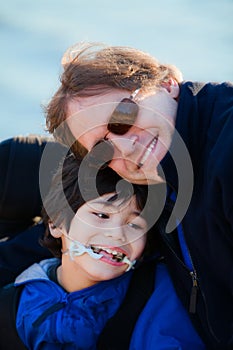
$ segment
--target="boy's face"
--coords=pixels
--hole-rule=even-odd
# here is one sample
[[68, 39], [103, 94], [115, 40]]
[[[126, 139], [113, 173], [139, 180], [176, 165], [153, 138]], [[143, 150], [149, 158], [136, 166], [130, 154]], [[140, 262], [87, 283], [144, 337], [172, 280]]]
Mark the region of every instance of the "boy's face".
[[[166, 88], [161, 88], [161, 90], [157, 91], [150, 95], [144, 96], [139, 93], [136, 97], [136, 102], [139, 106], [139, 110], [133, 124], [126, 133], [119, 135], [109, 132], [108, 125], [109, 121], [114, 110], [122, 99], [129, 98], [130, 93], [123, 90], [111, 90], [108, 94], [81, 98], [68, 102], [68, 117], [66, 121], [75, 138], [90, 152], [99, 140], [104, 138], [110, 141], [114, 149], [113, 158], [109, 165], [114, 170], [122, 177], [132, 183], [144, 184], [161, 182], [161, 178], [158, 176], [157, 167], [169, 149], [174, 131], [174, 126], [177, 109], [177, 102]], [[118, 101], [114, 103], [111, 101]]]
[[135, 196], [124, 203], [118, 200], [112, 202], [106, 201], [115, 194], [111, 193], [90, 201], [81, 206], [72, 220], [68, 234], [69, 239], [64, 235], [62, 236], [63, 250], [69, 249], [71, 242], [75, 240], [92, 249], [95, 253], [103, 255], [99, 260], [95, 259], [86, 253], [80, 256], [75, 256], [73, 262], [68, 255], [63, 255], [62, 264], [67, 264], [67, 270], [74, 272], [73, 278], [75, 281], [75, 273], [78, 281], [82, 281], [82, 288], [87, 287], [101, 281], [114, 278], [125, 272], [129, 265], [122, 261], [125, 256], [131, 261], [139, 259], [143, 252], [146, 242], [146, 238], [147, 224], [144, 218], [142, 218], [136, 204]]

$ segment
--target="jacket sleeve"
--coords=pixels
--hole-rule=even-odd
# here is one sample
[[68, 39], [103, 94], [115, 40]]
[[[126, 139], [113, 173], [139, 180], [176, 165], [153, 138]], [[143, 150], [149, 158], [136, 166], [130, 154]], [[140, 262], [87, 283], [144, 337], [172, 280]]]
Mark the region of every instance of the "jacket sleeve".
[[39, 245], [39, 240], [40, 236], [44, 233], [44, 229], [45, 229], [43, 224], [38, 224], [18, 234], [13, 238], [9, 240], [0, 243], [0, 286], [13, 282], [17, 275], [21, 273], [22, 271], [35, 262], [39, 262], [40, 260], [52, 257], [51, 253], [46, 249]]
[[210, 210], [208, 214], [213, 214], [212, 220], [216, 223], [217, 227], [220, 227], [224, 232], [224, 234], [233, 246], [233, 234], [232, 236], [233, 228], [233, 164], [232, 160], [233, 140], [233, 107], [232, 111], [225, 123], [224, 127], [218, 137], [210, 155], [209, 160], [207, 177], [209, 180], [207, 197]]

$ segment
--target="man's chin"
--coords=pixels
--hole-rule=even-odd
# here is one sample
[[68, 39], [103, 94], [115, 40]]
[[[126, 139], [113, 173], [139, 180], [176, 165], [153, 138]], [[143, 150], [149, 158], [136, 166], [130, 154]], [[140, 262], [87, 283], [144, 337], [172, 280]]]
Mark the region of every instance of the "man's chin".
[[119, 173], [120, 176], [129, 182], [132, 183], [140, 185], [145, 185], [160, 184], [165, 182], [163, 178], [162, 177], [158, 175], [157, 171], [143, 171], [142, 167], [140, 170], [136, 171], [133, 173], [127, 174]]

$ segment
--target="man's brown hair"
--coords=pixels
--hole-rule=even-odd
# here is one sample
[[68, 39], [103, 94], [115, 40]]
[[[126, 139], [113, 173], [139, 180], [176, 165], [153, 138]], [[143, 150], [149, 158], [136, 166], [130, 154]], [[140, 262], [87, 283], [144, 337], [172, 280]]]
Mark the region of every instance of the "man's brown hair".
[[46, 123], [48, 131], [54, 134], [55, 138], [69, 146], [72, 144], [72, 150], [82, 156], [86, 154], [85, 148], [73, 139], [72, 135], [65, 121], [67, 117], [67, 106], [69, 101], [79, 97], [86, 97], [104, 93], [113, 88], [118, 89], [124, 89], [131, 92], [138, 88], [142, 91], [147, 91], [151, 89], [159, 88], [171, 78], [179, 82], [183, 79], [181, 73], [175, 66], [160, 63], [152, 56], [142, 51], [130, 47], [118, 46], [107, 46], [103, 44], [93, 43], [86, 43], [73, 46], [67, 50], [63, 57], [62, 63], [64, 70], [60, 78], [61, 84], [57, 91], [46, 108]]

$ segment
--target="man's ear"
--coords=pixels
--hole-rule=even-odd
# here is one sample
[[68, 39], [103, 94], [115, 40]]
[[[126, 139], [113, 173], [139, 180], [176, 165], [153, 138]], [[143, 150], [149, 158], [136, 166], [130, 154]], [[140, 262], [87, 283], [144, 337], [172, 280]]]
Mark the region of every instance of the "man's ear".
[[177, 99], [179, 95], [180, 89], [178, 82], [173, 78], [168, 78], [170, 79], [166, 82], [162, 83], [162, 85], [168, 92], [173, 99]]
[[58, 227], [57, 227], [52, 223], [47, 224], [49, 225], [49, 229], [51, 234], [54, 238], [59, 238], [61, 237], [63, 233], [62, 232], [62, 228]]

